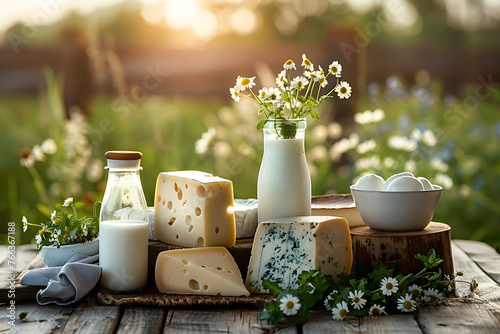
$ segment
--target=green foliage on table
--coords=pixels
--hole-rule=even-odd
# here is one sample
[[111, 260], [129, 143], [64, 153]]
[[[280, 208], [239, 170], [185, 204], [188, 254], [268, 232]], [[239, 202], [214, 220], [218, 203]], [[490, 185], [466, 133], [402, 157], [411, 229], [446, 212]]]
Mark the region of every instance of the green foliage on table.
[[[263, 285], [269, 292], [276, 297], [276, 301], [266, 301], [260, 319], [276, 324], [285, 319], [287, 323], [296, 324], [304, 323], [311, 314], [312, 309], [322, 301], [327, 310], [331, 311], [334, 319], [341, 320], [348, 316], [380, 315], [389, 313], [404, 312], [412, 312], [424, 304], [436, 301], [451, 293], [455, 277], [443, 277], [440, 267], [436, 269], [442, 262], [433, 249], [426, 255], [417, 254], [415, 257], [422, 262], [423, 268], [420, 272], [393, 276], [393, 272], [398, 261], [393, 262], [387, 269], [379, 263], [373, 269], [359, 263], [356, 269], [356, 274], [346, 275], [338, 275], [336, 282], [330, 276], [322, 274], [319, 270], [304, 271], [299, 276], [297, 289], [284, 289], [278, 284], [269, 280], [264, 280]], [[291, 303], [296, 307], [287, 310], [285, 303], [291, 300], [290, 296], [297, 298]], [[391, 283], [392, 292], [384, 284], [388, 279]], [[345, 307], [344, 313], [337, 314], [341, 307]]]

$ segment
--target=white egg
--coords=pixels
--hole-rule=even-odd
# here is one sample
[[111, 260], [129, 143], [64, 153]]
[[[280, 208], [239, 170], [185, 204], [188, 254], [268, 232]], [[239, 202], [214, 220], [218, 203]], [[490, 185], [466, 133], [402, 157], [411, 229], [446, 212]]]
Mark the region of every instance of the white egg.
[[424, 188], [421, 181], [416, 178], [412, 176], [405, 175], [397, 178], [390, 182], [390, 184], [388, 185], [386, 190], [389, 191], [403, 192], [404, 191], [422, 191]]
[[429, 180], [424, 177], [418, 177], [418, 179], [422, 184], [424, 188], [424, 190], [432, 190], [434, 189], [432, 185]]
[[383, 185], [384, 185], [385, 180], [381, 177], [377, 175], [373, 174], [367, 174], [358, 179], [358, 180], [355, 185], [355, 188], [359, 190], [381, 190]]
[[404, 172], [396, 174], [395, 174], [389, 177], [385, 182], [382, 188], [382, 190], [387, 190], [388, 187], [392, 181], [396, 179], [401, 177], [406, 176], [414, 177], [414, 175], [412, 173], [408, 172]]

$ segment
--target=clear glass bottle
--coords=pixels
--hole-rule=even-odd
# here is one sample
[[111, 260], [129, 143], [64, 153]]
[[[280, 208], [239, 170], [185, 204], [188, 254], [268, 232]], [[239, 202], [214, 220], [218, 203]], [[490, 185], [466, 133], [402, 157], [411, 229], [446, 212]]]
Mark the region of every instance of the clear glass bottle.
[[258, 202], [258, 223], [271, 219], [293, 216], [304, 216], [311, 215], [311, 180], [305, 154], [304, 140], [307, 123], [305, 119], [269, 119], [263, 128], [264, 140], [264, 152], [259, 172], [257, 192]]
[[105, 154], [107, 159], [109, 172], [107, 184], [104, 195], [100, 215], [99, 248], [99, 265], [103, 268], [100, 283], [102, 287], [115, 291], [132, 291], [143, 288], [147, 282], [148, 250], [148, 217], [147, 206], [139, 174], [142, 153], [131, 151], [110, 151]]

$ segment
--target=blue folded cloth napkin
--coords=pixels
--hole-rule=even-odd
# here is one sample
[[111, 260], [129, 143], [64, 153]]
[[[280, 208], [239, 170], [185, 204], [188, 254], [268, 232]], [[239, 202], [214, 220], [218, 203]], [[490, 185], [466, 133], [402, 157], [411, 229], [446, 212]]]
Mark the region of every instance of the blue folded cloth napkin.
[[44, 286], [45, 288], [40, 290], [36, 296], [37, 301], [40, 305], [44, 305], [54, 303], [58, 305], [67, 305], [75, 302], [81, 299], [96, 286], [101, 276], [102, 268], [96, 265], [79, 262], [70, 262], [61, 267], [51, 267], [32, 270], [27, 271], [25, 275], [21, 278], [20, 284], [34, 286]]

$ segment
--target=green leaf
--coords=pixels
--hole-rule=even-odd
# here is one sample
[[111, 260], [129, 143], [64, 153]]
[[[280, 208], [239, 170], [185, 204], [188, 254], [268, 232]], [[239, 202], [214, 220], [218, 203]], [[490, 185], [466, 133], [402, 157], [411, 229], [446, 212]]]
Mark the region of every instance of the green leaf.
[[262, 284], [264, 288], [268, 289], [271, 294], [275, 296], [277, 296], [283, 292], [283, 290], [279, 285], [279, 284], [275, 282], [271, 282], [270, 280], [264, 280]]
[[319, 114], [314, 110], [311, 110], [310, 113], [311, 117], [315, 120], [319, 120], [320, 118]]
[[260, 130], [262, 130], [267, 122], [267, 119], [263, 119], [259, 121], [257, 125], [257, 129]]

